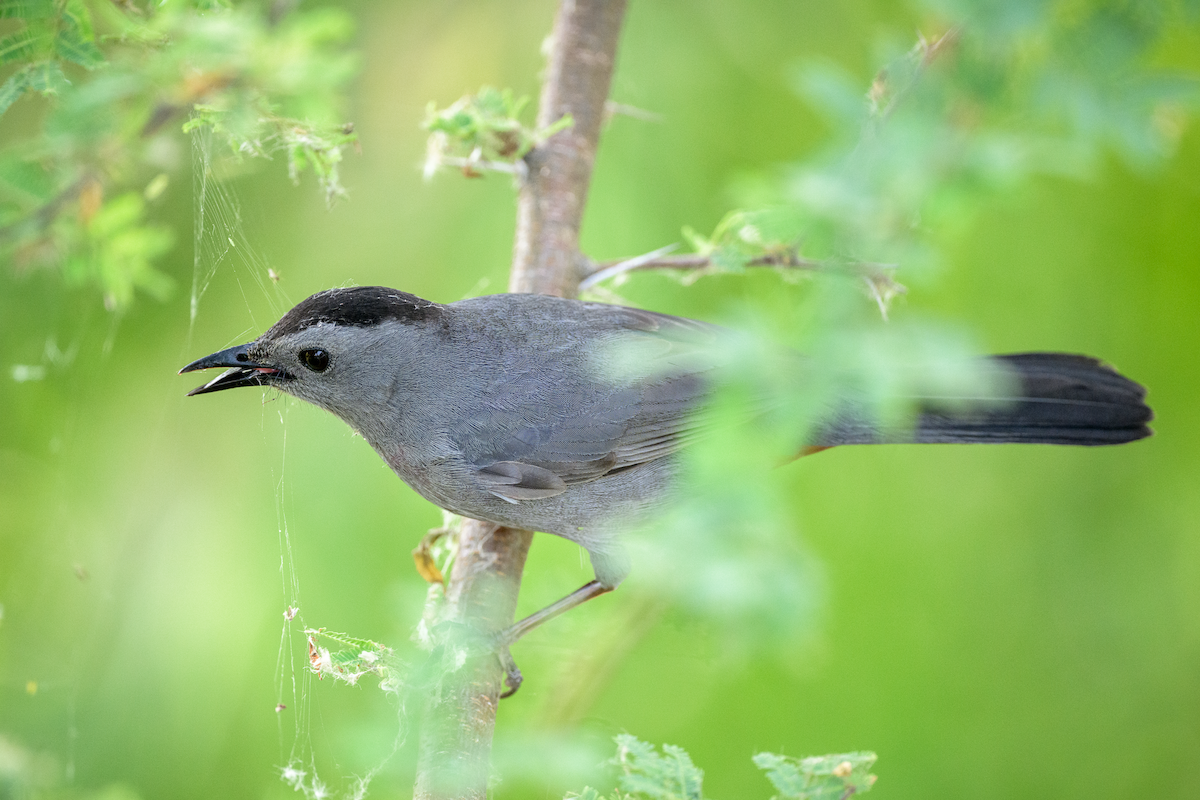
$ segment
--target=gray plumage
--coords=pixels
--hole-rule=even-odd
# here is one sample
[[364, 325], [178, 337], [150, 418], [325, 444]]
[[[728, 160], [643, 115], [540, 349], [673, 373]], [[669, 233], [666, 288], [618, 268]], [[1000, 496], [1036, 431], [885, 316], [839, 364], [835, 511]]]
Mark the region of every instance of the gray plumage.
[[[677, 451], [701, 432], [694, 412], [709, 391], [726, 351], [717, 345], [724, 329], [709, 324], [635, 309], [535, 295], [494, 295], [441, 306], [382, 286], [327, 290], [303, 301], [256, 341], [195, 361], [182, 371], [221, 366], [232, 368], [193, 394], [247, 385], [273, 386], [332, 412], [357, 429], [403, 480], [436, 505], [470, 517], [564, 536], [589, 550], [599, 583], [611, 589], [629, 570], [618, 541], [620, 532], [646, 518], [672, 492]], [[1020, 389], [1012, 404], [957, 414], [924, 408], [913, 429], [881, 431], [851, 404], [833, 410], [811, 443], [818, 447], [887, 441], [1112, 444], [1146, 437], [1150, 415], [1141, 387], [1089, 357], [1037, 353], [997, 357], [1000, 365], [1018, 376]]]

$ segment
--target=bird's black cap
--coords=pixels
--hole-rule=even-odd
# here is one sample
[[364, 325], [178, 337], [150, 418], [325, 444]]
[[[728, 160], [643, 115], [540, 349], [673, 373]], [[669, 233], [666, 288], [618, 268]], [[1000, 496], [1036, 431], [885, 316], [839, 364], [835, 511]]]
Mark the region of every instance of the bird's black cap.
[[391, 288], [375, 286], [338, 288], [322, 291], [307, 298], [282, 317], [262, 338], [269, 339], [300, 331], [317, 324], [326, 323], [346, 326], [369, 327], [388, 320], [410, 323], [426, 322], [440, 318], [446, 312], [443, 306]]

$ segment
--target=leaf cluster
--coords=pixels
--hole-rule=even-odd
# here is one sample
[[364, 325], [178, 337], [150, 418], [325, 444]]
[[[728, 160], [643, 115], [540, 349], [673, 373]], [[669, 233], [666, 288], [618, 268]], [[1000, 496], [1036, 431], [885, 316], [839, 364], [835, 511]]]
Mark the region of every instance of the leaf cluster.
[[89, 11], [82, 0], [70, 0], [64, 3], [53, 0], [3, 0], [0, 4], [0, 19], [14, 19], [20, 23], [15, 31], [0, 38], [0, 64], [18, 63], [23, 65], [0, 86], [0, 114], [4, 113], [27, 90], [53, 96], [70, 84], [63, 70], [63, 64], [71, 63], [90, 71], [104, 63], [104, 58], [96, 44]]
[[[160, 298], [170, 290], [171, 281], [153, 265], [172, 248], [173, 232], [153, 221], [154, 210], [170, 183], [170, 176], [185, 167], [186, 132], [207, 128], [227, 144], [230, 159], [285, 154], [293, 181], [311, 168], [328, 201], [344, 193], [337, 172], [345, 147], [355, 141], [353, 128], [341, 121], [342, 89], [358, 68], [346, 46], [354, 28], [348, 14], [332, 8], [275, 15], [253, 4], [236, 5], [204, 0], [164, 4], [91, 0], [0, 0], [0, 16], [12, 30], [0, 39], [0, 69], [11, 70], [0, 86], [0, 113], [9, 121], [15, 114], [33, 134], [19, 139], [14, 126], [0, 142], [0, 253], [19, 271], [50, 268], [70, 282], [100, 289], [110, 310], [126, 308], [139, 290]], [[43, 102], [17, 103], [29, 95], [42, 96]]]
[[[743, 192], [753, 204], [726, 217], [710, 237], [684, 230], [695, 251], [709, 256], [715, 267], [733, 269], [787, 247], [808, 259], [835, 264], [866, 262], [895, 265], [913, 275], [938, 266], [946, 242], [968, 230], [987, 197], [1042, 175], [1084, 180], [1095, 174], [1110, 153], [1134, 170], [1152, 170], [1164, 164], [1200, 103], [1198, 77], [1163, 67], [1156, 56], [1175, 28], [1195, 22], [1180, 3], [1133, 3], [1108, 0], [1016, 0], [998, 4], [982, 0], [917, 0], [932, 32], [906, 48], [884, 43], [886, 66], [865, 86], [841, 67], [812, 61], [795, 68], [794, 86], [830, 126], [833, 144], [817, 157], [782, 166], [776, 178], [749, 182]], [[766, 222], [775, 235], [757, 235]]]
[[779, 792], [772, 800], [845, 800], [850, 796], [870, 791], [877, 777], [869, 772], [878, 757], [872, 752], [854, 752], [797, 759], [772, 753], [760, 753], [753, 757], [754, 764], [766, 772], [768, 778]]
[[442, 110], [431, 102], [427, 108], [424, 128], [429, 131], [425, 172], [427, 179], [443, 166], [459, 167], [467, 177], [479, 177], [484, 170], [519, 172], [517, 166], [530, 150], [556, 133], [574, 125], [569, 113], [544, 128], [532, 128], [520, 122], [520, 115], [529, 102], [529, 97], [516, 98], [510, 89], [499, 90], [485, 86], [478, 93], [465, 96]]
[[[607, 796], [588, 786], [580, 792], [566, 795], [567, 800], [703, 800], [703, 771], [694, 764], [686, 751], [674, 745], [664, 745], [659, 749], [628, 734], [616, 736], [617, 753], [610, 763], [618, 768], [617, 788]], [[841, 800], [869, 791], [877, 779], [870, 771], [877, 757], [868, 751], [797, 759], [772, 753], [761, 753], [753, 756], [753, 763], [763, 770], [777, 793], [771, 800]]]

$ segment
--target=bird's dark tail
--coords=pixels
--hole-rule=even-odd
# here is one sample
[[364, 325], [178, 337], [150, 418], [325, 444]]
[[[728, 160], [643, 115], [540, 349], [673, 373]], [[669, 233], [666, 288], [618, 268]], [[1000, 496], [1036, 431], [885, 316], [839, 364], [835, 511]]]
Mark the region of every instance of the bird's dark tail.
[[1144, 402], [1145, 388], [1091, 357], [1057, 353], [1024, 353], [992, 357], [1014, 377], [1012, 397], [990, 401], [987, 405], [958, 412], [931, 404], [919, 403], [916, 423], [904, 430], [884, 431], [877, 425], [863, 422], [859, 415], [839, 416], [821, 428], [814, 440], [815, 447], [886, 442], [943, 443], [1033, 443], [1075, 445], [1107, 445], [1127, 443], [1149, 436], [1152, 411]]

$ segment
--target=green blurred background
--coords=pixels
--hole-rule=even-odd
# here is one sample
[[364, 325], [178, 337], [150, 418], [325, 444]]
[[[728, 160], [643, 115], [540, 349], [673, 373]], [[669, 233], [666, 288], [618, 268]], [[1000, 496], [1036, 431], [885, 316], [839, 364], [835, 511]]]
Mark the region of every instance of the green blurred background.
[[[328, 212], [316, 191], [292, 188], [280, 164], [267, 164], [232, 183], [259, 266], [231, 258], [220, 267], [189, 326], [193, 200], [186, 175], [170, 188], [161, 211], [182, 234], [164, 267], [178, 287], [168, 303], [143, 299], [116, 322], [92, 292], [66, 290], [53, 276], [0, 270], [0, 605], [0, 765], [19, 759], [47, 792], [183, 797], [290, 797], [278, 771], [297, 746], [335, 790], [383, 762], [399, 729], [408, 735], [376, 776], [370, 796], [407, 795], [415, 756], [413, 718], [366, 681], [357, 688], [309, 681], [301, 708], [293, 704], [288, 663], [306, 658], [302, 635], [281, 635], [293, 557], [303, 621], [402, 647], [420, 615], [425, 590], [408, 552], [441, 515], [402, 484], [340, 420], [287, 399], [239, 393], [184, 399], [197, 380], [174, 375], [184, 362], [259, 334], [288, 304], [333, 284], [386, 284], [441, 302], [505, 288], [516, 200], [507, 178], [421, 180], [423, 110], [489, 84], [536, 96], [541, 44], [556, 8], [553, 2], [344, 3], [359, 17], [364, 65], [350, 109], [363, 147], [343, 165], [350, 198]], [[1147, 386], [1157, 417], [1153, 439], [1117, 449], [929, 447], [840, 448], [771, 473], [823, 575], [824, 603], [802, 643], [765, 656], [735, 654], [705, 622], [640, 601], [637, 570], [626, 588], [536, 632], [514, 649], [528, 682], [498, 713], [496, 797], [553, 797], [592, 780], [615, 732], [684, 746], [704, 770], [711, 797], [767, 797], [771, 790], [749, 758], [763, 749], [793, 755], [874, 749], [881, 797], [1200, 797], [1200, 258], [1200, 133], [1190, 129], [1163, 170], [1137, 174], [1113, 160], [1092, 183], [1042, 179], [995, 198], [949, 256], [945, 274], [913, 286], [892, 317], [929, 316], [965, 326], [993, 352], [1045, 349], [1098, 354]], [[621, 46], [612, 98], [662, 115], [656, 122], [616, 117], [602, 141], [582, 236], [584, 251], [598, 260], [639, 253], [679, 239], [681, 225], [709, 231], [729, 207], [737, 178], [807, 155], [824, 143], [824, 124], [788, 87], [799, 59], [826, 58], [870, 83], [880, 37], [910, 37], [921, 21], [894, 2], [633, 2]], [[720, 322], [757, 305], [800, 305], [806, 288], [764, 274], [706, 279], [688, 288], [665, 276], [639, 275], [618, 289], [628, 303]], [[530, 558], [520, 608], [531, 611], [590, 577], [575, 545], [539, 535]], [[1200, 68], [1200, 36], [1179, 34], [1174, 56]], [[47, 365], [44, 380], [13, 380], [16, 365]], [[281, 276], [277, 288], [262, 280], [267, 265]]]

